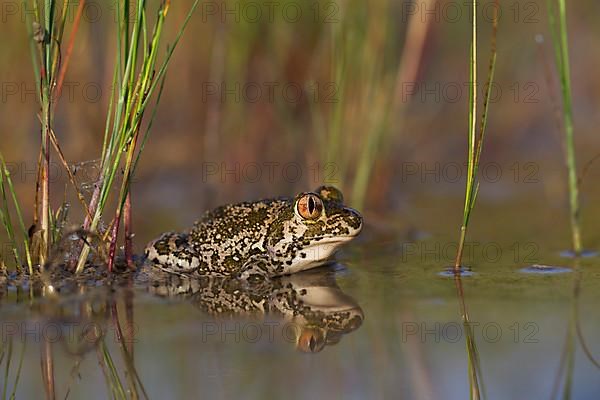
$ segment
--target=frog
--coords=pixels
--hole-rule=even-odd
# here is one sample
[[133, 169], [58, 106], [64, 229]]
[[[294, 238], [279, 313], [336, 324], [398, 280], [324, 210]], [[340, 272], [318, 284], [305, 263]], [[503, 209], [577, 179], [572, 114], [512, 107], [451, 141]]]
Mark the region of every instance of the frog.
[[146, 262], [166, 272], [188, 276], [211, 276], [233, 278], [249, 281], [262, 280], [291, 274], [325, 265], [330, 262], [339, 248], [357, 237], [363, 229], [363, 217], [358, 211], [345, 205], [342, 192], [335, 187], [324, 185], [311, 192], [302, 192], [293, 197], [282, 197], [225, 205], [208, 212], [187, 232], [167, 232], [149, 243], [145, 250]]

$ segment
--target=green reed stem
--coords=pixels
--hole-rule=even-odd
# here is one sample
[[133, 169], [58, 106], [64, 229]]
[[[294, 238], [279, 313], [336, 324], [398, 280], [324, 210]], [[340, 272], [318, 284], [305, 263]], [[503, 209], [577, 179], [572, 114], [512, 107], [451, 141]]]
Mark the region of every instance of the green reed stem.
[[13, 251], [13, 256], [15, 260], [18, 271], [21, 266], [21, 260], [16, 243], [15, 238], [14, 229], [10, 215], [9, 216], [8, 202], [6, 194], [6, 189], [4, 183], [3, 172], [0, 172], [0, 192], [2, 196], [2, 208], [0, 208], [0, 221], [4, 227], [7, 234], [8, 239]]
[[568, 175], [569, 200], [570, 212], [570, 220], [572, 235], [572, 246], [576, 254], [580, 254], [582, 250], [582, 245], [580, 223], [580, 209], [576, 159], [574, 137], [572, 95], [570, 72], [568, 39], [566, 15], [566, 7], [565, 0], [557, 0], [558, 8], [558, 13], [552, 0], [547, 0], [549, 20], [552, 34], [555, 53], [555, 58], [560, 80], [562, 98], [563, 100], [563, 114], [565, 134], [566, 154], [565, 153]]
[[465, 197], [459, 243], [454, 266], [456, 272], [460, 269], [468, 228], [471, 213], [474, 208], [479, 188], [479, 183], [477, 179], [481, 153], [483, 148], [483, 140], [486, 132], [491, 90], [495, 72], [496, 56], [497, 52], [496, 45], [498, 14], [498, 0], [495, 0], [491, 44], [491, 52], [482, 114], [479, 134], [477, 134], [477, 84], [478, 80], [477, 73], [478, 64], [477, 59], [478, 48], [477, 39], [477, 4], [473, 1], [471, 11], [471, 35], [470, 60], [469, 105], [469, 116], [467, 178], [465, 193]]
[[41, 215], [42, 242], [40, 246], [39, 259], [40, 264], [43, 265], [48, 257], [48, 250], [50, 246], [50, 225], [49, 170], [50, 161], [49, 146], [49, 133], [52, 123], [52, 109], [51, 102], [53, 79], [52, 65], [54, 65], [52, 58], [54, 42], [53, 25], [55, 6], [55, 1], [51, 0], [45, 0], [44, 5], [44, 18], [41, 47], [42, 45], [42, 59], [41, 94], [42, 120], [41, 139], [42, 161], [41, 170], [42, 216]]
[[16, 193], [10, 173], [7, 167], [2, 153], [0, 153], [0, 192], [2, 196], [2, 202], [3, 206], [0, 210], [0, 219], [7, 232], [8, 238], [11, 244], [17, 267], [19, 271], [22, 265], [18, 250], [17, 242], [15, 237], [12, 220], [9, 214], [8, 203], [6, 186], [11, 197], [17, 218], [17, 220], [21, 233], [21, 239], [24, 245], [26, 259], [30, 274], [33, 273], [32, 259], [30, 250], [28, 233], [24, 223], [21, 209], [17, 198]]
[[[141, 149], [137, 150], [138, 157], [135, 156], [140, 133], [143, 116], [158, 85], [163, 80], [174, 50], [200, 0], [194, 2], [172, 45], [168, 49], [164, 60], [158, 65], [158, 52], [164, 24], [169, 8], [169, 2], [162, 2], [159, 8], [151, 39], [148, 43], [146, 21], [146, 1], [138, 0], [134, 24], [130, 32], [126, 29], [129, 25], [121, 22], [127, 22], [128, 9], [117, 10], [118, 20], [117, 63], [114, 78], [117, 82], [116, 104], [110, 103], [109, 110], [112, 114], [107, 119], [107, 124], [112, 123], [112, 127], [106, 129], [102, 155], [100, 184], [95, 194], [98, 199], [89, 228], [90, 232], [96, 233], [100, 221], [105, 211], [105, 207], [119, 169], [123, 164], [124, 170], [124, 179], [120, 187], [111, 240], [111, 261], [114, 254], [115, 243], [119, 228], [119, 223], [133, 174], [134, 161], [138, 159]], [[85, 244], [79, 258], [76, 271], [80, 272], [83, 268], [90, 250], [89, 246]], [[145, 46], [140, 57], [138, 53], [141, 38]], [[154, 104], [154, 110], [158, 105], [159, 97]], [[126, 1], [123, 7], [129, 6]]]

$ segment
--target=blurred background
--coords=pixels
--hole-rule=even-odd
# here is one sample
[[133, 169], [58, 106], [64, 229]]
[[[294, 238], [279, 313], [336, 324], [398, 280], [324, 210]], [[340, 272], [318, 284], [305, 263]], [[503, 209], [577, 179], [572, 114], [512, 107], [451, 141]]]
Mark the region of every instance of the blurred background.
[[[469, 12], [464, 2], [425, 0], [416, 1], [341, 1], [242, 1], [204, 2], [198, 8], [172, 60], [155, 122], [133, 188], [134, 225], [143, 242], [165, 229], [187, 228], [205, 209], [227, 202], [297, 193], [328, 182], [342, 188], [348, 203], [370, 216], [369, 223], [380, 227], [411, 224], [434, 231], [441, 221], [457, 231], [462, 213], [467, 151]], [[552, 218], [563, 227], [555, 239], [569, 243], [563, 136], [559, 108], [561, 104], [545, 1], [519, 1], [501, 3], [498, 36], [498, 62], [483, 153], [480, 204], [502, 204], [522, 211], [523, 221]], [[67, 160], [75, 166], [83, 187], [92, 185], [101, 148], [115, 54], [115, 4], [108, 1], [87, 2], [56, 117], [55, 128]], [[32, 66], [25, 23], [29, 9], [18, 1], [2, 0], [0, 46], [0, 79], [1, 85], [0, 146], [10, 166], [27, 215], [31, 215], [40, 134]], [[589, 50], [597, 47], [599, 2], [582, 0], [568, 4], [578, 170], [586, 171], [582, 186], [584, 237], [597, 244], [598, 235], [585, 228], [595, 225], [589, 205], [598, 202], [593, 183], [600, 173], [600, 165], [591, 162], [598, 152], [599, 53]], [[479, 74], [483, 83], [487, 74], [493, 1], [482, 1], [480, 5]], [[165, 40], [171, 43], [191, 4], [173, 1], [167, 19]], [[55, 162], [51, 189], [55, 194], [64, 192], [68, 176]], [[61, 196], [54, 196], [54, 209], [60, 205]], [[478, 91], [481, 99], [485, 89], [482, 84]], [[72, 206], [73, 216], [81, 212]]]
[[[465, 296], [442, 271], [453, 262], [463, 208], [467, 153], [470, 23], [467, 2], [438, 0], [210, 1], [201, 2], [174, 54], [157, 115], [131, 190], [136, 251], [163, 231], [187, 229], [205, 210], [224, 203], [298, 193], [329, 183], [342, 189], [347, 203], [364, 214], [366, 230], [341, 255], [334, 273], [339, 286], [358, 302], [365, 315], [363, 327], [316, 356], [299, 356], [289, 344], [199, 341], [199, 329], [214, 319], [186, 304], [163, 302], [137, 291], [135, 321], [139, 326], [136, 364], [150, 393], [185, 398], [201, 392], [222, 397], [302, 397], [312, 393], [351, 398], [397, 398], [399, 393], [416, 398], [466, 398], [470, 392], [466, 335], [455, 341], [428, 337], [402, 338], [408, 325], [464, 324], [459, 301], [467, 302], [474, 323], [492, 322], [503, 329], [502, 341], [490, 341], [476, 333], [489, 398], [553, 398], [564, 385], [563, 398], [594, 398], [598, 392], [597, 345], [593, 340], [599, 334], [597, 257], [573, 261], [559, 255], [571, 246], [560, 95], [545, 0], [500, 1], [496, 74], [480, 170], [481, 187], [471, 220], [465, 262], [475, 272], [465, 276]], [[53, 127], [84, 194], [89, 197], [97, 176], [115, 59], [116, 2], [87, 0]], [[15, 0], [0, 0], [0, 146], [18, 190], [26, 221], [32, 220], [40, 130], [26, 19], [31, 7]], [[576, 142], [581, 191], [583, 247], [600, 249], [599, 211], [600, 141], [600, 101], [599, 2], [595, 0], [567, 1]], [[83, 364], [81, 376], [73, 372], [71, 357], [56, 351], [58, 384], [82, 379], [72, 395], [105, 398], [97, 361], [92, 356]], [[71, 204], [69, 224], [81, 224], [82, 213], [54, 152], [50, 171], [52, 206], [55, 211], [65, 199]], [[36, 346], [23, 345], [25, 373], [17, 397], [41, 397], [40, 354]], [[493, 0], [479, 1], [479, 77], [484, 83], [488, 68]], [[12, 289], [2, 301], [3, 321], [47, 318], [40, 310], [8, 306], [13, 299], [25, 307], [21, 292]], [[172, 1], [166, 23], [164, 47], [173, 42], [192, 2]], [[524, 336], [526, 326], [535, 327], [535, 341], [527, 342]], [[13, 249], [4, 244], [1, 254], [8, 260]], [[540, 267], [527, 270], [533, 263], [567, 268]], [[67, 1], [73, 14], [79, 3]], [[486, 88], [478, 87], [480, 102]], [[590, 350], [579, 345], [587, 338]]]

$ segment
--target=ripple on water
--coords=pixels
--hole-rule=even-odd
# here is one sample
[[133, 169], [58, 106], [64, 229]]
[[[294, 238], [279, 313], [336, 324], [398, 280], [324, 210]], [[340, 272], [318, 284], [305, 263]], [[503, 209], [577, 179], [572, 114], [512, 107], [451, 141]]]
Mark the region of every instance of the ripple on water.
[[[457, 273], [456, 274], [455, 270], [453, 266], [446, 268], [442, 271], [437, 274], [444, 277], [455, 277]], [[470, 267], [461, 267], [459, 270], [458, 274], [462, 277], [466, 277], [473, 276], [474, 274]]]
[[[579, 253], [579, 257], [584, 258], [591, 258], [595, 257], [599, 255], [599, 251], [589, 250], [582, 250], [580, 254]], [[577, 254], [572, 250], [566, 250], [560, 252], [560, 256], [564, 258], [576, 258]]]
[[521, 269], [520, 268], [519, 272], [529, 274], [535, 274], [550, 275], [566, 273], [572, 272], [572, 269], [567, 267], [554, 266], [535, 264]]

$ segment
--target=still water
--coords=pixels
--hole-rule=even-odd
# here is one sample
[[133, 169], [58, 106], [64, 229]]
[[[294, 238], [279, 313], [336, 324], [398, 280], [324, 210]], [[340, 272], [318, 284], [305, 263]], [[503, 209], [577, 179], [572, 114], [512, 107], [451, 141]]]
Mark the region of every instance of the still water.
[[429, 211], [428, 225], [395, 224], [379, 217], [366, 215], [367, 226], [360, 238], [340, 253], [336, 264], [254, 287], [219, 281], [193, 281], [144, 275], [123, 276], [111, 284], [87, 276], [76, 282], [66, 280], [45, 289], [35, 285], [3, 285], [1, 295], [2, 347], [0, 351], [2, 397], [16, 393], [16, 398], [66, 397], [71, 398], [146, 397], [153, 398], [369, 398], [468, 399], [475, 378], [487, 399], [595, 399], [600, 391], [600, 322], [597, 305], [600, 298], [600, 275], [595, 257], [577, 260], [561, 257], [554, 220], [543, 217], [519, 226], [520, 212], [500, 211], [493, 203], [478, 207], [479, 221], [471, 232], [479, 241], [468, 242], [463, 276], [457, 279], [446, 271], [455, 253], [456, 225]]

